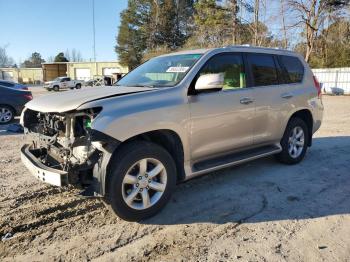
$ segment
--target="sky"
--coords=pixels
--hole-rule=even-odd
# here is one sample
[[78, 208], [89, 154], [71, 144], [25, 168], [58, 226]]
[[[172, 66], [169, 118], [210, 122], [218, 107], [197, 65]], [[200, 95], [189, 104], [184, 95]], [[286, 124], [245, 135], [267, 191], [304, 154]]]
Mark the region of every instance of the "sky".
[[[39, 52], [44, 59], [56, 55], [60, 52], [64, 52], [68, 49], [75, 49], [80, 51], [85, 60], [93, 59], [92, 0], [0, 0], [0, 46], [6, 46], [7, 53], [18, 63], [22, 62], [26, 59], [34, 52]], [[118, 28], [120, 21], [120, 12], [127, 7], [127, 0], [95, 0], [96, 55], [96, 61], [112, 61], [117, 59], [117, 55], [114, 50]]]

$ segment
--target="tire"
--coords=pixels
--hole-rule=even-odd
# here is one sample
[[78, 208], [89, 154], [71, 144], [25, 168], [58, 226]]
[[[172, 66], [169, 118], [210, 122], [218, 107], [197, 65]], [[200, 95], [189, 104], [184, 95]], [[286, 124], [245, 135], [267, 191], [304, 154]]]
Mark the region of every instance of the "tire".
[[76, 89], [80, 89], [81, 88], [81, 84], [77, 84], [75, 87]]
[[[134, 141], [121, 147], [111, 160], [111, 164], [108, 169], [108, 177], [106, 183], [107, 192], [106, 200], [116, 215], [125, 220], [130, 221], [139, 221], [151, 217], [161, 210], [169, 200], [176, 184], [176, 168], [174, 160], [168, 152], [163, 148], [153, 143], [144, 141]], [[148, 173], [140, 170], [142, 164], [145, 167], [142, 169], [148, 171]], [[159, 174], [150, 179], [155, 173]], [[128, 198], [130, 201], [127, 203]]]
[[299, 118], [295, 117], [290, 119], [280, 143], [282, 147], [282, 151], [276, 155], [277, 160], [285, 164], [291, 165], [296, 164], [302, 161], [306, 153], [310, 138], [309, 134], [309, 130], [305, 122]]
[[56, 92], [58, 92], [60, 90], [59, 86], [55, 85], [57, 86], [53, 86], [53, 90]]
[[15, 116], [15, 112], [12, 107], [5, 105], [0, 105], [0, 125], [3, 125], [8, 124], [12, 122]]

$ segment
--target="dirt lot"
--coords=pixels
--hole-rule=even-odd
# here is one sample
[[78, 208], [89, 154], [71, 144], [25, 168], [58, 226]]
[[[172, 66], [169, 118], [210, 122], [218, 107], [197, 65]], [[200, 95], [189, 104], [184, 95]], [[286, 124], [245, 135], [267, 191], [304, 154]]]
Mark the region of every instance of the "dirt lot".
[[285, 166], [274, 161], [273, 157], [255, 161], [241, 166], [220, 171], [179, 185], [171, 201], [159, 215], [141, 223], [128, 223], [117, 218], [105, 208], [99, 200], [80, 199], [74, 189], [47, 186], [31, 177], [21, 163], [19, 152], [23, 136], [0, 133], [0, 238], [9, 232], [13, 234], [12, 238], [0, 242], [0, 260], [5, 261], [61, 261], [65, 260], [132, 261], [160, 260], [165, 261], [350, 261], [350, 97], [337, 97], [325, 96], [323, 100], [326, 108], [323, 126], [316, 135], [313, 146], [302, 163], [295, 166]]

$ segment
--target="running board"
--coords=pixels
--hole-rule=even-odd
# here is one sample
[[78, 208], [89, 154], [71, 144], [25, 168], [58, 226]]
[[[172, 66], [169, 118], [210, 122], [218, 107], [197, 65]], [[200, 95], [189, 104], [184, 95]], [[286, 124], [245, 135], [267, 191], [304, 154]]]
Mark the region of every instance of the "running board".
[[211, 159], [198, 162], [193, 165], [192, 170], [192, 174], [187, 178], [189, 179], [199, 175], [217, 170], [228, 167], [236, 165], [256, 159], [267, 156], [275, 154], [281, 152], [282, 150], [280, 145], [269, 145], [265, 146], [235, 153]]

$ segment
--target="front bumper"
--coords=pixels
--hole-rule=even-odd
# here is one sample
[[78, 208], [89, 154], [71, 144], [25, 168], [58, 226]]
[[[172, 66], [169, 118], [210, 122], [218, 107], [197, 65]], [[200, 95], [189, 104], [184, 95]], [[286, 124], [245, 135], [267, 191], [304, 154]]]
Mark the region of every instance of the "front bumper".
[[21, 149], [21, 159], [23, 163], [33, 176], [42, 181], [49, 184], [57, 186], [63, 186], [68, 184], [68, 172], [61, 170], [52, 168], [45, 165], [37, 158], [41, 154], [39, 149], [32, 149], [30, 145], [24, 145]]

